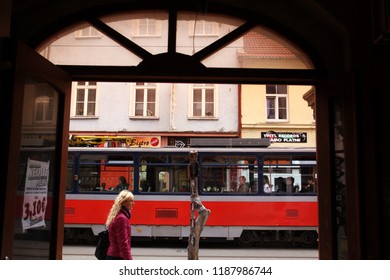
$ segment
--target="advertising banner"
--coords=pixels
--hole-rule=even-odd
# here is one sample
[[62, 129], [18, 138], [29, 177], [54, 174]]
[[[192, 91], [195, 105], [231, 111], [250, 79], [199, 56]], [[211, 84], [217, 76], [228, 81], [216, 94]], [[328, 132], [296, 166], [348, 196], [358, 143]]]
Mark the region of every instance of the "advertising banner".
[[47, 203], [48, 182], [49, 174], [49, 162], [44, 162], [32, 160], [28, 159], [26, 177], [23, 206], [22, 225], [23, 231], [27, 229], [44, 226], [46, 226], [45, 221], [45, 214]]

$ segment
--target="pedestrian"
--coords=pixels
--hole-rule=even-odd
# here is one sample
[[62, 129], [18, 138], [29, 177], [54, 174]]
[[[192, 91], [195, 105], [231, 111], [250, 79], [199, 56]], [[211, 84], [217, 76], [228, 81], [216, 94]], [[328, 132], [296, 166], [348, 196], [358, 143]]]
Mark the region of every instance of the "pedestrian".
[[109, 238], [110, 244], [107, 253], [107, 260], [132, 260], [131, 247], [131, 229], [129, 221], [131, 217], [131, 210], [134, 205], [134, 195], [130, 191], [126, 190], [122, 190], [116, 198], [107, 218], [106, 225], [108, 229], [109, 234]]

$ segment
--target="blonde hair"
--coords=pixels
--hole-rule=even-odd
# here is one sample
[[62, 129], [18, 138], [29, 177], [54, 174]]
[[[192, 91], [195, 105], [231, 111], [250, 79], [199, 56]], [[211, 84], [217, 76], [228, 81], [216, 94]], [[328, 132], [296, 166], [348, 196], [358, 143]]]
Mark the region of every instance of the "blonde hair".
[[118, 214], [120, 211], [124, 202], [130, 199], [134, 200], [134, 196], [130, 191], [126, 190], [122, 190], [118, 195], [115, 200], [108, 215], [106, 222], [107, 229], [110, 224]]

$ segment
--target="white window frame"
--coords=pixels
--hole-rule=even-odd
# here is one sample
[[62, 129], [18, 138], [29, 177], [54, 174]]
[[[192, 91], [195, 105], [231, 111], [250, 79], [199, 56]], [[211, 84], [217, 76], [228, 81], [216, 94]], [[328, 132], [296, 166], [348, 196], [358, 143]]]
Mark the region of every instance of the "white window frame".
[[[265, 109], [266, 118], [267, 122], [284, 122], [288, 121], [289, 112], [288, 111], [288, 95], [289, 89], [288, 85], [281, 85], [273, 84], [269, 86], [275, 86], [276, 88], [276, 92], [274, 93], [268, 93], [267, 90], [267, 84], [265, 87], [265, 93], [266, 97], [265, 101], [265, 105], [266, 111]], [[273, 98], [275, 102], [275, 118], [269, 118], [268, 115], [268, 111], [269, 109], [268, 104], [268, 100], [269, 98]], [[286, 109], [285, 107], [286, 113], [286, 118], [280, 118], [279, 113], [280, 106], [279, 101], [280, 97], [285, 99]], [[278, 86], [285, 86], [287, 87], [286, 92], [286, 94], [280, 93], [278, 93]]]
[[[138, 85], [135, 83], [131, 83], [130, 106], [130, 116], [128, 116], [132, 119], [158, 119], [159, 117], [159, 88], [160, 88], [158, 83], [145, 83], [142, 85]], [[147, 112], [147, 101], [148, 89], [155, 89], [156, 94], [155, 99], [155, 115], [148, 115]], [[136, 90], [138, 89], [142, 89], [144, 90], [143, 111], [143, 115], [141, 116], [137, 116], [135, 115], [136, 107]]]
[[[189, 86], [188, 107], [188, 119], [218, 119], [218, 85], [214, 84], [192, 84]], [[201, 104], [202, 102], [201, 116], [194, 116], [193, 108], [194, 98], [194, 89], [201, 89], [202, 91], [202, 97]], [[207, 89], [213, 89], [214, 97], [214, 103], [213, 105], [214, 115], [210, 116], [206, 114], [206, 109], [205, 90]]]
[[[161, 20], [159, 20], [151, 18], [146, 18], [142, 19], [134, 19], [132, 22], [132, 36], [137, 37], [160, 37], [161, 35]], [[140, 27], [142, 23], [142, 21], [145, 21], [146, 19], [146, 24], [147, 30], [145, 34], [141, 33], [140, 31]], [[151, 33], [150, 28], [151, 24], [153, 19], [155, 26], [155, 32], [153, 33]]]
[[[100, 115], [98, 110], [99, 106], [99, 84], [100, 83], [96, 82], [96, 85], [89, 85], [89, 81], [85, 81], [85, 85], [79, 85], [78, 82], [72, 82], [72, 86], [71, 105], [71, 117], [74, 118], [78, 118], [82, 119], [89, 118], [96, 118]], [[76, 114], [77, 104], [77, 90], [79, 89], [84, 89], [85, 93], [84, 98], [84, 111], [83, 115], [78, 115]], [[95, 103], [95, 114], [93, 115], [89, 115], [87, 114], [88, 110], [88, 93], [89, 89], [95, 89], [96, 94]]]
[[[203, 20], [192, 20], [188, 22], [188, 31], [190, 36], [218, 36], [219, 34], [219, 24], [216, 22], [211, 22]], [[212, 30], [209, 34], [207, 31], [206, 24], [211, 24], [211, 28]]]

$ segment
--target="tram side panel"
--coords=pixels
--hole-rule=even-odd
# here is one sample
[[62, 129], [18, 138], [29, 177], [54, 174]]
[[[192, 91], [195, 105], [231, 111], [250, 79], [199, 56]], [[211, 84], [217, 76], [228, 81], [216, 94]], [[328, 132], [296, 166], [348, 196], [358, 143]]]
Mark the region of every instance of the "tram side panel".
[[[173, 151], [162, 149], [150, 151], [141, 150], [99, 149], [84, 148], [70, 154], [68, 168], [68, 189], [65, 213], [65, 226], [66, 230], [77, 229], [92, 229], [94, 236], [103, 229], [107, 215], [118, 191], [115, 191], [115, 177], [124, 176], [129, 183], [129, 189], [133, 191], [136, 197], [136, 203], [133, 209], [131, 223], [134, 228], [133, 235], [151, 237], [187, 237], [189, 232], [190, 204], [189, 181], [187, 177], [188, 153], [177, 149]], [[199, 191], [203, 203], [212, 213], [201, 236], [208, 237], [223, 237], [229, 239], [240, 238], [247, 241], [246, 233], [251, 241], [255, 240], [266, 231], [290, 231], [315, 231], [318, 221], [316, 194], [288, 194], [279, 193], [275, 186], [272, 194], [264, 194], [261, 177], [266, 174], [272, 183], [292, 175], [300, 185], [304, 177], [315, 174], [315, 153], [289, 150], [273, 150], [271, 154], [268, 150], [255, 150], [210, 149], [200, 152], [199, 159], [200, 164]], [[252, 193], [243, 194], [237, 193], [239, 176], [247, 176]]]

